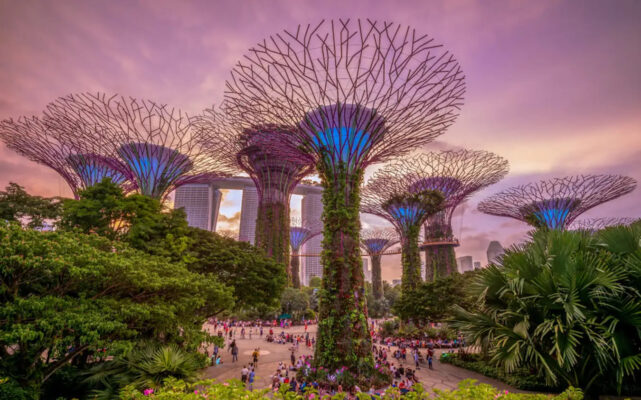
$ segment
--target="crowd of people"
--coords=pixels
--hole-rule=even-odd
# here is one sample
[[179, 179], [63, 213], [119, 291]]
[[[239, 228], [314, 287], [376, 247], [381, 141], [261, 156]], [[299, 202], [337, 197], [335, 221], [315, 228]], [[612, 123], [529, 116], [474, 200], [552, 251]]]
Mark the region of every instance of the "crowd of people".
[[[225, 339], [227, 352], [231, 354], [233, 363], [239, 362], [239, 349], [237, 341], [245, 339], [260, 339], [272, 344], [289, 345], [289, 360], [280, 361], [274, 373], [268, 375], [271, 388], [276, 391], [283, 385], [289, 385], [288, 390], [301, 393], [311, 386], [323, 394], [334, 394], [343, 390], [339, 385], [326, 385], [307, 378], [305, 374], [300, 375], [299, 371], [308, 371], [312, 362], [312, 355], [297, 355], [302, 346], [309, 352], [315, 346], [315, 337], [307, 329], [316, 321], [303, 321], [299, 326], [304, 326], [304, 331], [288, 332], [291, 322], [287, 320], [277, 321], [258, 321], [213, 321], [211, 325], [218, 336]], [[429, 370], [434, 368], [435, 349], [441, 349], [451, 352], [466, 345], [464, 338], [460, 336], [454, 339], [436, 338], [413, 339], [398, 337], [381, 337], [379, 325], [374, 321], [371, 325], [372, 330], [373, 352], [377, 369], [382, 368], [389, 370], [392, 376], [391, 386], [399, 389], [402, 393], [412, 390], [413, 386], [420, 381], [416, 372], [422, 368]], [[241, 369], [240, 378], [247, 388], [253, 390], [261, 350], [255, 347], [248, 361]], [[222, 364], [219, 346], [214, 346], [211, 358], [213, 366]], [[356, 387], [346, 394], [348, 399], [354, 396], [360, 389]], [[371, 394], [381, 394], [381, 392], [370, 389]], [[280, 329], [280, 334], [274, 331]]]

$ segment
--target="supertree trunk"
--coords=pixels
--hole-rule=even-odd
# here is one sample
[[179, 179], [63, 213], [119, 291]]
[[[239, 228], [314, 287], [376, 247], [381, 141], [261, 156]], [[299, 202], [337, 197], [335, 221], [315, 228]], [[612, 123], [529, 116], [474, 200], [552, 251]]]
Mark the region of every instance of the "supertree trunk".
[[454, 248], [449, 245], [440, 245], [436, 246], [431, 246], [425, 250], [426, 260], [426, 266], [430, 267], [426, 269], [426, 281], [433, 281], [438, 278], [442, 278], [458, 272]]
[[426, 264], [425, 279], [426, 282], [434, 282], [436, 279], [436, 275], [438, 259], [434, 255], [429, 249], [425, 249], [425, 260]]
[[349, 174], [343, 167], [334, 172], [320, 164], [319, 171], [324, 184], [323, 203], [323, 214], [324, 228], [321, 260], [323, 267], [322, 289], [319, 306], [319, 322], [315, 358], [315, 364], [331, 371], [345, 366], [350, 371], [360, 376], [371, 377], [374, 370], [374, 362], [372, 354], [372, 344], [367, 322], [367, 311], [365, 302], [364, 281], [359, 242], [360, 221], [359, 216], [359, 189], [362, 179], [362, 170]]
[[[289, 209], [285, 204], [276, 202], [264, 204], [260, 202], [258, 208], [256, 223], [255, 246], [264, 250], [267, 255], [285, 266], [288, 266], [289, 256]], [[291, 271], [287, 271], [290, 278], [291, 278]]]
[[403, 272], [402, 279], [402, 291], [407, 292], [416, 288], [416, 287], [422, 280], [420, 274], [420, 251], [418, 243], [420, 225], [410, 227], [401, 239], [402, 263], [402, 268]]
[[375, 299], [381, 299], [383, 296], [383, 289], [381, 267], [381, 256], [382, 255], [379, 254], [370, 256], [371, 261], [372, 265], [372, 287], [373, 295]]
[[300, 260], [299, 256], [298, 251], [294, 250], [291, 255], [290, 270], [292, 286], [297, 289], [301, 287], [300, 276]]

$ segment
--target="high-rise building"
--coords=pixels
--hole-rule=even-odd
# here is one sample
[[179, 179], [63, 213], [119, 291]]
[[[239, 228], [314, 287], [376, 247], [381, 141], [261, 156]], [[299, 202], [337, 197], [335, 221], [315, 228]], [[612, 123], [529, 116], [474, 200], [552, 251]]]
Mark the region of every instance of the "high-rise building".
[[245, 241], [254, 244], [256, 224], [256, 220], [258, 208], [258, 193], [256, 187], [252, 185], [248, 185], [243, 188], [239, 234], [239, 241]]
[[186, 214], [189, 226], [211, 231], [215, 229], [221, 197], [221, 192], [210, 184], [189, 184], [177, 188], [175, 192], [174, 206], [176, 209], [183, 208]]
[[[322, 266], [320, 258], [320, 254], [322, 250], [322, 242], [323, 236], [321, 234], [312, 238], [303, 245], [302, 254], [313, 255], [311, 256], [302, 257], [303, 261], [302, 265], [303, 277], [303, 283], [307, 286], [312, 276], [317, 276], [322, 278]], [[309, 193], [304, 196], [301, 203], [301, 214], [303, 226], [320, 226], [323, 207], [322, 202], [322, 195], [319, 191], [318, 193]]]
[[392, 286], [397, 286], [401, 284], [401, 279], [396, 279], [392, 280]]
[[481, 262], [479, 261], [475, 261], [473, 262], [474, 270], [482, 269], [481, 268]]
[[460, 274], [461, 273], [462, 273], [473, 270], [473, 261], [472, 256], [463, 256], [458, 258], [457, 257], [457, 262]]
[[487, 256], [488, 264], [490, 264], [496, 262], [499, 257], [504, 254], [504, 249], [502, 245], [497, 241], [491, 241], [487, 249]]

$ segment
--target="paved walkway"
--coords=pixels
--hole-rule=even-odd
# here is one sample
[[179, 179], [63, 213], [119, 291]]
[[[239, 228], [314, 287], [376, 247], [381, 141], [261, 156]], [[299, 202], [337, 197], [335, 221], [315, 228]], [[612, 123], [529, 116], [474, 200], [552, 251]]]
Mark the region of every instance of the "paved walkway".
[[[291, 343], [285, 344], [268, 343], [264, 337], [260, 338], [256, 333], [251, 339], [240, 339], [240, 328], [235, 339], [239, 349], [239, 361], [232, 364], [232, 358], [227, 348], [221, 350], [223, 364], [214, 367], [210, 367], [205, 370], [203, 377], [209, 379], [213, 378], [219, 381], [224, 381], [230, 379], [240, 379], [241, 371], [244, 365], [249, 366], [253, 350], [259, 347], [261, 355], [259, 359], [254, 386], [257, 389], [268, 388], [271, 384], [270, 377], [274, 374], [280, 362], [291, 365], [290, 356]], [[426, 389], [454, 389], [462, 379], [474, 379], [480, 382], [490, 384], [502, 390], [508, 390], [512, 392], [523, 392], [501, 382], [477, 373], [450, 365], [440, 363], [440, 350], [436, 350], [432, 371], [423, 366], [415, 374]], [[309, 349], [302, 342], [296, 355], [313, 355], [313, 348]], [[295, 326], [285, 331], [291, 334], [304, 334], [304, 327]], [[316, 326], [309, 326], [310, 335], [315, 335]], [[414, 368], [413, 363], [408, 359], [404, 365]], [[274, 329], [274, 333], [281, 333], [281, 328]], [[264, 329], [266, 334], [269, 329]]]

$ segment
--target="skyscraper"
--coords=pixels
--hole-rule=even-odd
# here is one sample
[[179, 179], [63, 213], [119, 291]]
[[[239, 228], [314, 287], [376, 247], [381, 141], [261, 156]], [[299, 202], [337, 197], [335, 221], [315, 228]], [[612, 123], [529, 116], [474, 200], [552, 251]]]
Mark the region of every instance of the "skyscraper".
[[[304, 261], [302, 266], [303, 274], [303, 283], [307, 286], [312, 276], [322, 277], [322, 266], [320, 260], [320, 254], [322, 250], [321, 244], [323, 238], [322, 234], [312, 238], [303, 245], [302, 254], [310, 254], [314, 255], [313, 257], [307, 256], [302, 258]], [[303, 225], [309, 226], [320, 225], [323, 206], [321, 193], [308, 193], [303, 198], [301, 204], [301, 213]]]
[[487, 251], [487, 256], [488, 264], [490, 264], [496, 262], [499, 257], [504, 253], [504, 249], [502, 245], [497, 241], [491, 241], [488, 246]]
[[481, 262], [479, 261], [475, 261], [473, 262], [474, 270], [482, 269], [481, 268]]
[[239, 234], [239, 241], [245, 241], [254, 244], [255, 242], [255, 237], [256, 221], [258, 206], [258, 193], [256, 187], [253, 185], [248, 185], [243, 188], [240, 225]]
[[459, 267], [459, 272], [462, 273], [473, 270], [473, 261], [472, 256], [463, 256], [458, 258], [457, 257], [458, 269]]
[[211, 231], [214, 230], [217, 222], [218, 212], [221, 199], [221, 191], [209, 184], [191, 184], [178, 187], [175, 192], [174, 206], [176, 209], [183, 208], [185, 212], [189, 226]]

